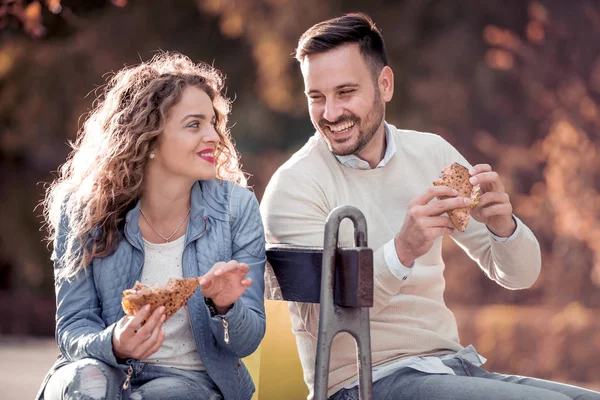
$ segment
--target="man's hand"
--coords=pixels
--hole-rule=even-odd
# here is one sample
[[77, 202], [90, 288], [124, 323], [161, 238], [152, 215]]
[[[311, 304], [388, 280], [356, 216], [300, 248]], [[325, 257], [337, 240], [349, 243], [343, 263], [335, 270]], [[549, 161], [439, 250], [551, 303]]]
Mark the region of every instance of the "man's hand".
[[487, 225], [488, 229], [497, 236], [502, 237], [510, 237], [517, 227], [512, 216], [512, 205], [498, 174], [492, 170], [491, 166], [487, 164], [479, 164], [468, 170], [471, 175], [470, 183], [474, 185], [479, 184], [481, 189], [481, 196], [478, 205], [474, 207], [471, 213], [474, 219]]
[[[446, 234], [450, 234], [456, 229], [449, 217], [440, 215], [453, 209], [467, 206], [471, 204], [471, 199], [457, 196], [458, 192], [446, 186], [433, 186], [415, 198], [409, 203], [407, 213], [402, 227], [394, 241], [397, 254], [401, 263], [406, 266], [410, 266], [414, 260], [429, 251], [435, 239]], [[435, 197], [450, 196], [450, 198], [442, 200], [431, 202]]]
[[165, 319], [164, 311], [165, 307], [161, 306], [146, 320], [150, 309], [150, 305], [146, 305], [134, 316], [125, 316], [118, 321], [115, 327], [112, 340], [113, 348], [113, 352], [117, 358], [122, 359], [132, 358], [137, 359], [144, 359], [148, 358], [158, 350], [164, 341], [165, 333], [164, 329], [161, 329]]
[[214, 265], [209, 272], [200, 279], [200, 287], [204, 297], [211, 299], [217, 308], [218, 314], [224, 314], [241, 296], [252, 283], [252, 279], [247, 277], [249, 270], [249, 265], [232, 260], [228, 262], [219, 262]]

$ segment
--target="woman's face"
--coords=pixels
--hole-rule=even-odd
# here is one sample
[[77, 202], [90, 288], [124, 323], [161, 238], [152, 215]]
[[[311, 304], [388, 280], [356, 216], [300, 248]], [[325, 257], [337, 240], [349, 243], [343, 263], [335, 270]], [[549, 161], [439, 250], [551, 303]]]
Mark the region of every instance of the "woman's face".
[[212, 101], [205, 91], [193, 86], [188, 86], [184, 90], [180, 101], [171, 108], [166, 118], [164, 129], [158, 140], [158, 146], [154, 149], [155, 157], [150, 162], [150, 168], [160, 169], [160, 174], [166, 179], [187, 178], [192, 181], [212, 179], [216, 177], [216, 165], [215, 152], [220, 139], [215, 127], [216, 117]]

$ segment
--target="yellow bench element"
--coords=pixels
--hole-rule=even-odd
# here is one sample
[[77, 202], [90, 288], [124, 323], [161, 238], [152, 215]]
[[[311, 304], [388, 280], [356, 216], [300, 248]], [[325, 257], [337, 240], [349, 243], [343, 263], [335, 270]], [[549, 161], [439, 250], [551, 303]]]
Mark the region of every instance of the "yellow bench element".
[[308, 391], [303, 379], [303, 374], [297, 350], [295, 338], [292, 332], [287, 302], [279, 301], [265, 300], [265, 304], [267, 323], [266, 335], [257, 351], [243, 360], [249, 371], [256, 386], [256, 391], [252, 400], [306, 400]]

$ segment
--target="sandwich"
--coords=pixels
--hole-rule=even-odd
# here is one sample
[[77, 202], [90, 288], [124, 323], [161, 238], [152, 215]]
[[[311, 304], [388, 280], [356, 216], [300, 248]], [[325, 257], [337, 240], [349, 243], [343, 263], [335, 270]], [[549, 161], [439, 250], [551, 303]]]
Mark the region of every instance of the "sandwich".
[[192, 296], [199, 284], [199, 278], [169, 278], [168, 282], [164, 285], [155, 284], [150, 286], [146, 286], [137, 281], [133, 288], [123, 291], [122, 307], [126, 315], [133, 316], [143, 308], [147, 304], [151, 304], [150, 315], [161, 306], [165, 306], [164, 313], [167, 319], [177, 312], [188, 300]]
[[[479, 202], [481, 191], [479, 185], [472, 185], [469, 181], [470, 175], [467, 168], [455, 162], [445, 167], [441, 173], [441, 178], [433, 182], [433, 186], [447, 186], [458, 191], [458, 196], [470, 198], [472, 199], [471, 205], [464, 207], [454, 209], [447, 212], [450, 219], [456, 228], [461, 232], [465, 231], [468, 224], [471, 211]], [[449, 196], [440, 196], [439, 199], [442, 200]]]

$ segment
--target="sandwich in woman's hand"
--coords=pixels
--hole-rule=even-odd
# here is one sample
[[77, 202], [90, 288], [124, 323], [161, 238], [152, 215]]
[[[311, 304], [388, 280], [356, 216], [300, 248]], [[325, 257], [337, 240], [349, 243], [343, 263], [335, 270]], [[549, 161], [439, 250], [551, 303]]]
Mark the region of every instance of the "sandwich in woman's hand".
[[[480, 195], [480, 189], [479, 185], [472, 185], [469, 181], [470, 175], [467, 168], [455, 162], [443, 169], [441, 178], [433, 182], [433, 186], [447, 186], [458, 191], [458, 196], [472, 198], [472, 203], [470, 206], [458, 208], [448, 211], [447, 213], [451, 221], [460, 232], [464, 232], [468, 224], [471, 209], [478, 204]], [[441, 196], [440, 200], [447, 198], [447, 196]]]
[[151, 308], [148, 315], [151, 315], [155, 310], [161, 306], [165, 306], [164, 314], [167, 319], [177, 312], [187, 301], [195, 291], [199, 284], [199, 278], [170, 278], [166, 285], [161, 285], [155, 284], [151, 286], [146, 286], [137, 281], [133, 288], [123, 291], [122, 307], [125, 313], [132, 316], [141, 310], [145, 305], [150, 304]]

